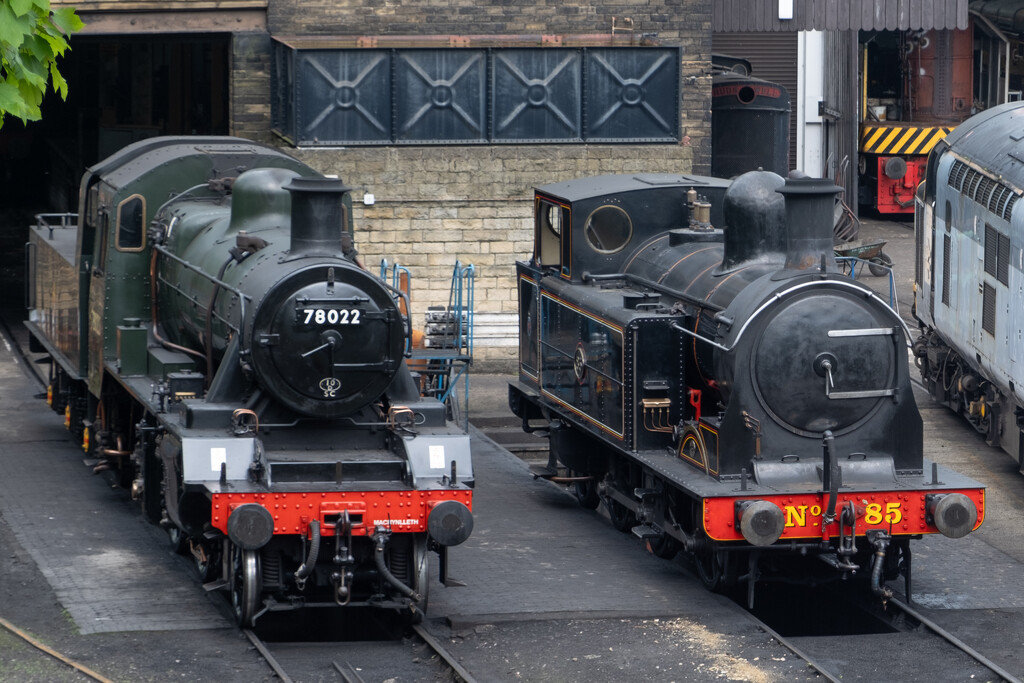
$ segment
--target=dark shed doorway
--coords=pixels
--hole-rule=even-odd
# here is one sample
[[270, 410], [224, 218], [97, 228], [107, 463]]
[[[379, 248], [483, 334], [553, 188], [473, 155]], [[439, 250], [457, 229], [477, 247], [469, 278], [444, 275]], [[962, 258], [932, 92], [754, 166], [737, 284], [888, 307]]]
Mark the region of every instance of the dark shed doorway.
[[0, 188], [0, 203], [6, 211], [49, 212], [77, 211], [77, 187], [84, 169], [131, 142], [163, 134], [228, 134], [229, 127], [230, 34], [178, 35], [144, 36], [105, 35], [72, 37], [71, 48], [59, 65], [69, 85], [67, 102], [50, 92], [42, 105], [42, 120], [25, 126], [17, 119], [8, 119], [0, 131], [0, 150], [5, 160]]

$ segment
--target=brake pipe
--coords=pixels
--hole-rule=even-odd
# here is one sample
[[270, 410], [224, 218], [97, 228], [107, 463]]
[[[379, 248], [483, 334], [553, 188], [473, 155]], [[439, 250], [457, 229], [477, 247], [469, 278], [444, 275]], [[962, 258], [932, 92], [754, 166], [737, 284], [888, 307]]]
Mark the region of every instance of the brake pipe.
[[402, 582], [392, 574], [385, 564], [384, 557], [384, 550], [389, 538], [389, 533], [379, 528], [374, 536], [375, 550], [374, 555], [374, 559], [376, 566], [382, 577], [397, 589], [403, 595], [418, 603], [422, 597], [414, 590]]
[[309, 525], [311, 540], [309, 551], [306, 559], [300, 567], [295, 571], [295, 580], [296, 584], [301, 591], [305, 582], [312, 572], [318, 557], [320, 541], [319, 521], [315, 520], [310, 520]]

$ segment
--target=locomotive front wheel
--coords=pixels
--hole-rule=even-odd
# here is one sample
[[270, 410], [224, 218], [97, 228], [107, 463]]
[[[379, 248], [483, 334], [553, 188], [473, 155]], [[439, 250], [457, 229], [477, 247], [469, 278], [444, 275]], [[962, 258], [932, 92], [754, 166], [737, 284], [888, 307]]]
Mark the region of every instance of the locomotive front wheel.
[[[598, 482], [593, 478], [586, 481], [577, 481], [573, 483], [573, 493], [580, 505], [583, 509], [593, 510], [597, 508], [600, 502], [598, 491]], [[572, 471], [571, 476], [576, 477], [587, 476], [583, 473]]]
[[656, 556], [663, 559], [672, 559], [680, 551], [681, 547], [680, 543], [673, 537], [663, 532], [658, 536], [648, 541], [649, 547], [652, 553]]
[[189, 552], [192, 556], [194, 566], [198, 575], [200, 582], [205, 583], [210, 581], [217, 575], [219, 562], [216, 557], [205, 544], [190, 539], [186, 539], [189, 545]]
[[167, 528], [168, 540], [171, 548], [176, 554], [183, 555], [187, 554], [188, 548], [188, 537], [181, 529], [176, 526], [172, 525]]
[[416, 536], [413, 545], [414, 583], [413, 588], [418, 591], [421, 597], [415, 612], [410, 616], [413, 624], [421, 623], [428, 605], [429, 595], [429, 572], [428, 543], [426, 534]]
[[259, 556], [256, 550], [242, 550], [233, 546], [232, 551], [232, 573], [230, 583], [232, 606], [239, 624], [245, 628], [253, 626], [256, 613], [258, 609], [261, 590]]
[[704, 585], [710, 590], [716, 592], [724, 587], [725, 563], [725, 554], [710, 547], [706, 547], [694, 553], [695, 563], [698, 575]]
[[610, 520], [614, 528], [621, 532], [630, 532], [633, 527], [637, 525], [637, 519], [633, 511], [613, 499], [608, 499], [607, 506]]

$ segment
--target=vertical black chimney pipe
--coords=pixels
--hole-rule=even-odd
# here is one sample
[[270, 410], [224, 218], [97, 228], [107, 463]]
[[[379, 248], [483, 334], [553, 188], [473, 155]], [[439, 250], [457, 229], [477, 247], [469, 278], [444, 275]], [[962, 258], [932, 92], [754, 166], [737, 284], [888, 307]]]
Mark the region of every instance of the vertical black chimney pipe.
[[788, 234], [785, 268], [789, 270], [819, 269], [823, 262], [826, 272], [838, 272], [834, 254], [834, 215], [836, 195], [843, 190], [828, 179], [808, 178], [788, 178], [783, 187], [776, 190], [785, 197], [785, 208]]
[[352, 190], [339, 179], [312, 177], [294, 178], [285, 188], [291, 193], [291, 241], [289, 253], [292, 257], [301, 255], [342, 256], [342, 234], [345, 228], [343, 196]]

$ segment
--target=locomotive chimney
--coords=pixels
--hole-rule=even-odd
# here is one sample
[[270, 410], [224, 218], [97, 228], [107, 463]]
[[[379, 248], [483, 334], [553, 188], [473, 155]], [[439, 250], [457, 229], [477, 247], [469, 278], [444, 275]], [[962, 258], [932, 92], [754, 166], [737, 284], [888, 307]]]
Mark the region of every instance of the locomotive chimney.
[[284, 188], [291, 193], [291, 243], [289, 251], [291, 256], [306, 255], [317, 255], [326, 256], [342, 254], [342, 234], [345, 229], [344, 195], [352, 190], [339, 179], [296, 177]]
[[787, 250], [785, 268], [789, 270], [803, 270], [820, 268], [823, 262], [826, 271], [837, 272], [838, 268], [835, 260], [833, 235], [835, 196], [843, 190], [825, 178], [787, 178], [784, 186], [776, 191], [785, 196], [785, 210], [788, 227]]

